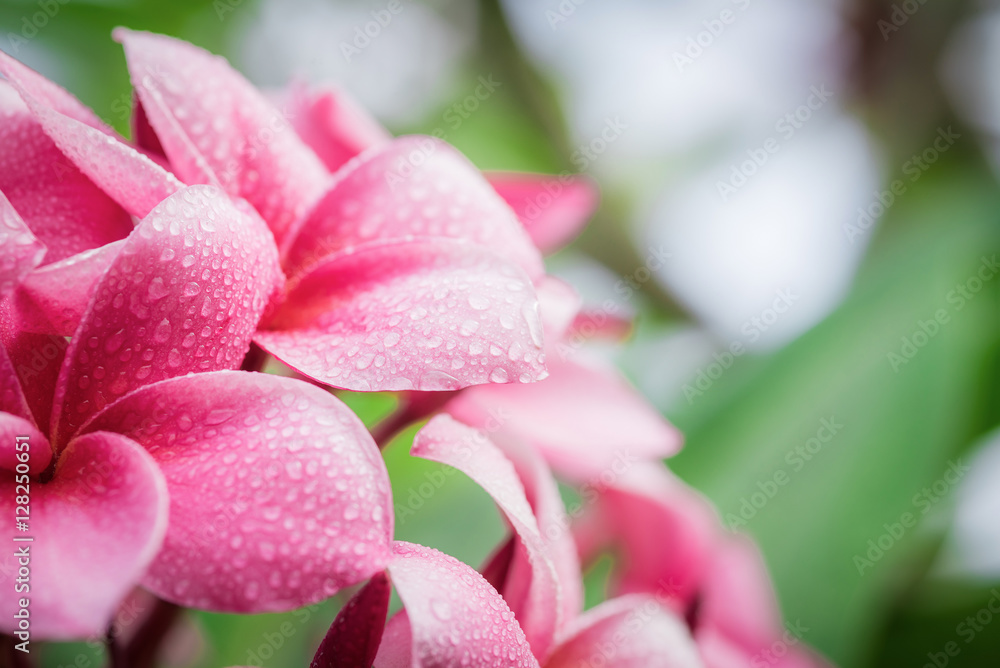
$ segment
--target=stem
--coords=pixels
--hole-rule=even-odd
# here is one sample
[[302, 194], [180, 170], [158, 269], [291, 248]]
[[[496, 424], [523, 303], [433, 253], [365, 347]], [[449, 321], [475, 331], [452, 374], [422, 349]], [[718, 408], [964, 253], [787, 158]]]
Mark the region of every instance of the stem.
[[179, 620], [183, 612], [183, 608], [173, 603], [157, 599], [151, 610], [134, 635], [123, 649], [124, 663], [120, 664], [112, 662], [113, 668], [153, 668], [156, 664], [161, 645], [173, 627], [174, 623]]
[[447, 403], [457, 393], [452, 391], [442, 392], [428, 392], [404, 394], [400, 396], [400, 406], [395, 411], [372, 428], [371, 432], [373, 439], [381, 450], [399, 433], [408, 426], [431, 415]]

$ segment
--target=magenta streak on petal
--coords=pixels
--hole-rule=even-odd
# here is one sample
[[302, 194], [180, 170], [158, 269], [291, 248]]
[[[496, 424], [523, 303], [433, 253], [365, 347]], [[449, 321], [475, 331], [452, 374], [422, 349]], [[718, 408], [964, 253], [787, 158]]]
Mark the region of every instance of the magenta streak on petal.
[[330, 177], [320, 160], [299, 138], [284, 115], [223, 59], [185, 42], [169, 37], [118, 28], [113, 37], [123, 44], [132, 81], [149, 123], [155, 131], [163, 149], [180, 178], [189, 183], [217, 182], [231, 194], [245, 198], [258, 210], [280, 243], [290, 226], [323, 191]]
[[475, 245], [442, 239], [418, 239], [391, 243], [371, 244], [332, 256], [294, 286], [280, 310], [255, 337], [256, 342], [282, 361], [311, 378], [337, 387], [362, 391], [397, 390], [451, 390], [479, 383], [529, 383], [545, 376], [542, 333], [535, 294], [529, 279], [518, 267]]
[[170, 525], [164, 544], [142, 584], [161, 597], [187, 607], [234, 612], [268, 612], [289, 610], [319, 601], [384, 569], [389, 558], [393, 524], [391, 489], [383, 460], [362, 422], [340, 401], [327, 392], [302, 381], [261, 373], [224, 371], [174, 378], [138, 389], [96, 415], [83, 431], [103, 429], [124, 433], [145, 447], [163, 470], [171, 496]]
[[366, 242], [392, 240], [413, 236], [444, 237], [470, 241], [489, 247], [492, 251], [521, 266], [534, 281], [543, 274], [541, 257], [506, 203], [495, 193], [476, 168], [454, 148], [440, 140], [423, 136], [401, 137], [364, 153], [337, 173], [336, 179], [313, 209], [297, 225], [288, 241], [282, 247], [284, 265], [291, 277], [310, 268], [329, 254]]
[[[411, 451], [412, 455], [451, 466], [467, 474], [491, 496], [503, 512], [527, 551], [527, 558], [512, 562], [513, 574], [507, 575], [518, 580], [519, 587], [505, 587], [501, 591], [506, 597], [508, 589], [518, 596], [506, 599], [518, 619], [535, 656], [542, 660], [546, 655], [560, 621], [561, 592], [554, 564], [514, 466], [484, 433], [457, 422], [446, 415], [438, 415], [417, 433]], [[528, 570], [517, 574], [518, 566]]]
[[[0, 301], [0, 338], [8, 356], [15, 375], [7, 377], [10, 384], [16, 377], [34, 422], [44, 434], [49, 432], [53, 397], [59, 372], [68, 344], [65, 337], [30, 333], [23, 330], [10, 299]], [[22, 410], [13, 410], [15, 414], [24, 416]], [[7, 412], [12, 411], [8, 403]]]
[[516, 213], [536, 246], [544, 253], [552, 252], [569, 243], [583, 228], [597, 206], [598, 196], [597, 188], [590, 179], [582, 176], [552, 176], [522, 173], [489, 173], [485, 175], [489, 182]]
[[58, 383], [53, 407], [52, 442], [57, 451], [88, 417], [131, 390], [156, 381], [188, 373], [239, 367], [257, 322], [281, 280], [276, 249], [269, 231], [258, 221], [239, 212], [227, 195], [212, 186], [190, 186], [163, 201], [141, 222], [91, 292], [89, 304], [67, 352]]
[[[467, 668], [538, 668], [538, 663], [532, 654], [523, 632], [502, 597], [475, 570], [451, 557], [429, 548], [397, 541], [393, 547], [394, 555], [388, 569], [395, 587], [404, 604], [412, 642], [412, 668], [445, 668], [461, 665]], [[399, 615], [390, 620], [383, 638], [383, 648], [392, 639], [399, 639], [407, 634], [395, 632], [390, 636], [390, 630], [399, 624]], [[386, 661], [381, 649], [374, 665], [380, 668], [396, 667], [397, 663]], [[390, 645], [388, 654], [399, 654]]]
[[[168, 497], [163, 477], [150, 456], [134, 442], [119, 435], [99, 431], [72, 441], [59, 459], [51, 482], [31, 482], [30, 534], [34, 539], [31, 545], [31, 581], [30, 600], [32, 641], [45, 639], [64, 640], [103, 635], [120, 602], [138, 582], [161, 544], [167, 522]], [[0, 484], [0, 511], [7, 517], [14, 517], [15, 484], [12, 474], [4, 474]], [[0, 596], [0, 632], [11, 634], [17, 596]], [[0, 569], [0, 587], [6, 592], [13, 592], [16, 570]]]

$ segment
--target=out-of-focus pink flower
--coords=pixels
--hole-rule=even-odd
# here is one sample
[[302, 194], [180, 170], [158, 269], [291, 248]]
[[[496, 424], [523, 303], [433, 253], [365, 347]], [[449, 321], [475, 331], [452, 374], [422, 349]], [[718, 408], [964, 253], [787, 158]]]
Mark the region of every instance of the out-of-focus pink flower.
[[[651, 596], [635, 595], [605, 602], [581, 616], [582, 599], [580, 572], [553, 478], [539, 457], [528, 449], [497, 445], [480, 432], [440, 415], [419, 431], [410, 454], [459, 468], [494, 498], [513, 529], [513, 534], [486, 564], [483, 576], [433, 550], [406, 545], [396, 550], [410, 561], [390, 563], [386, 576], [376, 576], [341, 612], [313, 660], [313, 668], [371, 666], [379, 668], [449, 666], [543, 666], [553, 668], [576, 666], [586, 661], [624, 668], [699, 668], [698, 652], [681, 617]], [[384, 626], [390, 582], [396, 586], [406, 608]], [[569, 539], [570, 551], [562, 550]]]
[[610, 585], [611, 595], [650, 594], [686, 618], [706, 668], [739, 668], [749, 665], [773, 665], [785, 668], [819, 668], [829, 664], [805, 646], [805, 639], [785, 631], [771, 581], [757, 546], [746, 536], [728, 534], [710, 503], [660, 465], [642, 462], [609, 484], [598, 487], [584, 517], [574, 528], [583, 562], [590, 562], [601, 550], [612, 550], [618, 561]]
[[[383, 569], [389, 558], [393, 522], [387, 473], [374, 443], [358, 418], [333, 396], [309, 384], [275, 376], [229, 371], [243, 360], [259, 319], [282, 280], [276, 248], [264, 223], [213, 186], [186, 186], [153, 207], [123, 242], [93, 286], [72, 340], [25, 331], [10, 300], [0, 301], [0, 511], [13, 518], [18, 485], [30, 486], [31, 582], [32, 629], [38, 638], [65, 639], [102, 632], [119, 602], [137, 582], [164, 598], [188, 606], [237, 612], [285, 610], [318, 600]], [[0, 631], [13, 632], [16, 597], [4, 596], [0, 605]], [[25, 225], [5, 199], [0, 199], [0, 218], [18, 229]], [[0, 586], [13, 592], [16, 570], [3, 570]], [[16, 436], [29, 436], [28, 463], [16, 445]]]

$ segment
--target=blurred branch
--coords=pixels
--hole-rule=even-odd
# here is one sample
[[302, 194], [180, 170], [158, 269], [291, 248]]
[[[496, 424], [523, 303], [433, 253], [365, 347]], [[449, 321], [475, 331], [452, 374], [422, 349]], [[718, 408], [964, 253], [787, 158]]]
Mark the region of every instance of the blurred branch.
[[[523, 52], [510, 27], [500, 0], [480, 0], [480, 58], [505, 82], [509, 81], [516, 102], [550, 142], [559, 162], [565, 170], [571, 171], [574, 148], [558, 96], [549, 81]], [[629, 215], [627, 203], [604, 195], [601, 207], [574, 245], [621, 275], [630, 275], [645, 263], [645, 256], [637, 251], [624, 220]], [[652, 299], [668, 315], [683, 317], [683, 309], [670, 294], [653, 280], [642, 286], [643, 293]]]

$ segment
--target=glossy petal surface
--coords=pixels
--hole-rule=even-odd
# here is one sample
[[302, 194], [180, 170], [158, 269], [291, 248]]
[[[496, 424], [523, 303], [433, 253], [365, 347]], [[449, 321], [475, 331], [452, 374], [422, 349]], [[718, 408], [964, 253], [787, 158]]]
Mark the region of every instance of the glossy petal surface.
[[53, 416], [53, 443], [58, 449], [90, 415], [137, 387], [190, 372], [237, 368], [248, 350], [250, 338], [269, 299], [281, 279], [271, 235], [263, 225], [238, 211], [230, 199], [216, 188], [192, 185], [161, 203], [138, 226], [91, 293], [89, 306], [70, 345], [60, 376]]
[[[164, 480], [152, 459], [139, 445], [117, 434], [98, 432], [74, 440], [60, 458], [52, 480], [44, 484], [31, 481], [30, 531], [22, 535], [33, 536], [34, 542], [21, 544], [30, 546], [31, 586], [30, 598], [32, 640], [83, 638], [104, 633], [119, 603], [141, 578], [160, 545], [167, 522], [168, 497]], [[14, 515], [15, 486], [12, 474], [4, 472], [0, 487], [0, 511], [10, 518]], [[10, 634], [16, 597], [9, 595], [0, 597], [0, 629]], [[0, 585], [7, 592], [13, 591], [13, 574], [0, 569]]]
[[333, 395], [302, 381], [259, 373], [228, 371], [190, 375], [143, 387], [98, 414], [85, 430], [109, 429], [125, 434], [145, 447], [163, 470], [171, 496], [171, 521], [164, 544], [142, 584], [162, 597], [190, 607], [235, 612], [257, 612], [287, 610], [316, 602], [383, 569], [389, 557], [393, 518], [388, 474], [377, 448], [360, 420]]
[[330, 257], [295, 286], [277, 314], [255, 338], [256, 342], [287, 364], [310, 377], [333, 386], [362, 391], [395, 390], [449, 390], [479, 383], [531, 382], [545, 375], [542, 334], [532, 283], [518, 267], [474, 245], [445, 240], [414, 240], [396, 243], [374, 244]]
[[[451, 668], [458, 665], [467, 668], [538, 668], [538, 663], [532, 655], [524, 635], [502, 597], [474, 570], [451, 557], [429, 548], [397, 541], [389, 570], [394, 585], [404, 605], [412, 642], [411, 656], [412, 668]], [[389, 668], [381, 650], [374, 665], [378, 668]], [[394, 639], [384, 636], [383, 645]]]
[[319, 202], [299, 224], [292, 244], [284, 255], [284, 265], [291, 276], [320, 262], [325, 256], [366, 242], [391, 240], [415, 236], [447, 237], [478, 243], [522, 267], [533, 280], [543, 273], [540, 256], [510, 209], [469, 161], [450, 145], [431, 137], [411, 136], [400, 138], [367, 153], [337, 173], [336, 180]]

